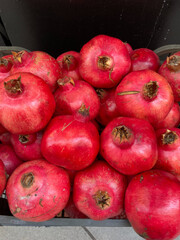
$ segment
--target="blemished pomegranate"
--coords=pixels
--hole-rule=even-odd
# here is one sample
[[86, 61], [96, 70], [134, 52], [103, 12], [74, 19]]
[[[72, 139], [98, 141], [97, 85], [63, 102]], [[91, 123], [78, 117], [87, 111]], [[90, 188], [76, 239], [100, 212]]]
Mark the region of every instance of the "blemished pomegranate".
[[3, 58], [0, 58], [0, 82], [1, 82], [7, 77], [10, 75], [10, 71], [12, 67], [12, 62], [7, 59]]
[[128, 51], [129, 55], [131, 55], [133, 51], [133, 50], [130, 44], [126, 42], [124, 42], [125, 45]]
[[94, 119], [97, 115], [99, 111], [100, 106], [100, 102], [98, 97], [95, 91], [91, 85], [84, 81], [78, 80], [73, 80], [72, 78], [66, 77], [58, 80], [58, 83], [59, 87], [54, 94], [55, 99], [56, 103], [55, 115], [72, 115], [77, 119], [81, 121], [86, 121]]
[[97, 161], [87, 168], [81, 171], [77, 172], [74, 181], [73, 196], [73, 200], [76, 206], [79, 210], [90, 218], [94, 220], [104, 220], [116, 216], [121, 213], [123, 209], [124, 199], [125, 192], [127, 184], [125, 176], [119, 173], [108, 164], [105, 161]]
[[64, 53], [63, 53], [57, 57], [57, 60], [61, 69], [62, 73], [62, 78], [66, 76], [69, 77], [73, 78], [75, 80], [80, 80], [81, 78], [81, 76], [79, 72], [79, 65], [80, 57], [80, 53], [73, 51], [69, 51]]
[[180, 182], [171, 174], [167, 172], [159, 170], [151, 170], [139, 174], [133, 178], [127, 188], [125, 196], [125, 210], [129, 221], [136, 232], [142, 237], [149, 240], [166, 240], [175, 239], [180, 233]]
[[68, 175], [64, 169], [55, 166], [43, 160], [32, 160], [24, 163], [15, 170], [9, 179], [7, 184], [6, 191], [9, 207], [11, 212], [15, 217], [25, 221], [38, 222], [45, 221], [50, 219], [54, 217], [64, 208], [68, 201], [70, 193], [70, 184]]
[[178, 126], [180, 123], [180, 109], [179, 104], [175, 102], [173, 106], [170, 110], [168, 114], [164, 119], [164, 120], [158, 123], [154, 126], [156, 129], [163, 128], [169, 128], [178, 127]]
[[92, 122], [81, 122], [76, 120], [73, 116], [67, 115], [61, 115], [63, 116], [58, 116], [51, 120], [49, 124], [44, 133], [41, 144], [41, 151], [45, 159], [51, 163], [65, 168], [71, 170], [79, 170], [84, 168], [90, 165], [95, 159], [98, 153], [99, 149], [99, 134], [97, 129]]
[[78, 210], [73, 201], [73, 198], [72, 194], [71, 194], [68, 202], [64, 209], [64, 217], [73, 218], [79, 218], [83, 219], [88, 218], [88, 217]]
[[169, 84], [166, 79], [157, 73], [151, 70], [140, 70], [142, 71], [137, 71], [129, 73], [121, 82], [116, 89], [115, 98], [117, 107], [119, 112], [121, 116], [131, 117], [144, 119], [149, 121], [153, 126], [164, 119], [167, 115], [172, 107], [174, 103], [174, 99], [172, 90]]
[[11, 145], [11, 139], [10, 141], [11, 135], [11, 133], [10, 132], [7, 132], [0, 134], [0, 143], [5, 144]]
[[131, 62], [129, 54], [127, 49], [124, 43], [120, 40], [116, 38], [105, 35], [98, 35], [85, 44], [82, 48], [80, 52], [81, 57], [79, 66], [79, 70], [81, 75], [84, 80], [88, 82], [93, 86], [97, 88], [111, 88], [115, 86], [119, 83], [123, 76], [129, 72], [131, 66]]
[[41, 152], [41, 142], [43, 133], [42, 131], [37, 133], [26, 135], [11, 134], [11, 142], [17, 156], [24, 161], [34, 160], [43, 158]]
[[53, 57], [46, 53], [41, 51], [36, 51], [28, 52], [24, 50], [17, 53], [14, 53], [14, 59], [13, 66], [11, 69], [11, 74], [13, 74], [19, 72], [28, 72], [40, 77], [41, 78], [45, 81], [53, 93], [57, 87], [57, 81], [62, 75], [61, 70], [57, 61]]
[[5, 167], [1, 159], [0, 160], [0, 197], [4, 191], [6, 186], [6, 182], [7, 180]]
[[162, 128], [164, 129], [159, 129], [156, 131], [158, 147], [158, 159], [154, 168], [161, 169], [169, 172], [175, 175], [180, 175], [180, 129], [176, 128]]
[[165, 77], [171, 86], [174, 96], [176, 102], [179, 102], [180, 100], [180, 51], [179, 51], [168, 57], [167, 58], [161, 66], [159, 70], [159, 74], [160, 74]]
[[24, 162], [23, 161], [19, 159], [15, 153], [15, 152], [12, 146], [3, 144], [0, 144], [0, 158], [2, 161], [5, 167], [6, 173], [10, 176], [15, 169], [20, 165]]
[[157, 144], [155, 132], [153, 128], [148, 121], [143, 120], [134, 118], [118, 117], [111, 121], [105, 128], [101, 134], [101, 139], [100, 152], [104, 159], [114, 168], [121, 173], [127, 175], [132, 175], [151, 169], [155, 164], [157, 160]]
[[96, 91], [99, 97], [100, 101], [100, 108], [98, 114], [96, 118], [97, 121], [104, 126], [105, 126], [112, 120], [120, 115], [117, 107], [115, 101], [115, 92], [116, 88], [111, 88], [113, 89], [96, 89]]
[[159, 58], [157, 54], [151, 50], [146, 48], [138, 48], [140, 49], [135, 49], [131, 54], [131, 71], [136, 71], [148, 69], [155, 71], [159, 71], [158, 70], [160, 66], [160, 62]]
[[30, 73], [17, 73], [7, 77], [4, 81], [0, 83], [0, 123], [10, 132], [14, 134], [29, 134], [40, 131], [42, 129], [46, 126], [53, 114], [55, 109], [55, 102], [54, 97], [46, 83], [40, 78]]

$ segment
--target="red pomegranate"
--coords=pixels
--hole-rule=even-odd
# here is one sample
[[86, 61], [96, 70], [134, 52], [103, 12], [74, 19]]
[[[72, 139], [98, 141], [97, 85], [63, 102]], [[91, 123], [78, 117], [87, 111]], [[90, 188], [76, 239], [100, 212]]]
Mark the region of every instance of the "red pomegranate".
[[127, 49], [129, 54], [131, 55], [133, 51], [133, 50], [130, 44], [126, 42], [124, 42], [125, 45]]
[[10, 132], [7, 132], [0, 134], [0, 143], [5, 144], [11, 145], [11, 139], [10, 141], [11, 135], [11, 133]]
[[175, 239], [180, 233], [180, 183], [174, 176], [167, 172], [159, 170], [150, 170], [137, 175], [132, 180], [128, 186], [126, 191], [125, 200], [125, 210], [129, 221], [136, 232], [142, 237], [149, 240], [166, 240]]
[[173, 106], [170, 110], [168, 114], [164, 119], [163, 121], [159, 122], [155, 125], [153, 126], [157, 129], [162, 128], [169, 128], [178, 127], [178, 126], [180, 122], [180, 109], [179, 104], [175, 102]]
[[42, 139], [41, 146], [41, 151], [46, 160], [53, 164], [66, 168], [70, 170], [79, 170], [84, 168], [90, 165], [95, 159], [98, 153], [99, 149], [99, 134], [97, 129], [92, 122], [81, 122], [76, 120], [73, 116], [67, 115], [61, 115], [63, 116], [58, 116], [52, 119], [45, 131]]
[[44, 52], [38, 51], [28, 52], [24, 50], [17, 53], [14, 53], [14, 61], [13, 66], [11, 69], [11, 74], [13, 74], [19, 72], [26, 72], [31, 73], [43, 79], [48, 85], [52, 92], [54, 92], [57, 87], [57, 81], [62, 75], [61, 70], [57, 61], [53, 57], [48, 54]]
[[7, 77], [10, 75], [10, 71], [12, 67], [12, 62], [7, 59], [3, 58], [0, 58], [0, 82], [1, 82]]
[[127, 75], [116, 88], [115, 98], [117, 107], [119, 112], [121, 116], [132, 117], [139, 118], [147, 120], [154, 126], [158, 122], [162, 121], [166, 116], [168, 114], [174, 103], [174, 99], [173, 95], [172, 90], [166, 79], [157, 73], [151, 70], [142, 70], [140, 71], [132, 72]]
[[104, 126], [105, 126], [112, 120], [120, 115], [117, 107], [115, 101], [115, 92], [116, 88], [111, 88], [113, 89], [96, 89], [96, 91], [99, 97], [100, 101], [100, 109], [96, 118], [97, 121]]
[[131, 66], [131, 62], [129, 54], [125, 45], [122, 41], [116, 38], [105, 35], [98, 35], [85, 44], [82, 48], [80, 52], [81, 57], [80, 61], [79, 70], [81, 75], [84, 80], [88, 82], [93, 86], [97, 88], [110, 88], [115, 86], [119, 83], [123, 76], [129, 72]]
[[171, 86], [173, 91], [174, 97], [176, 102], [179, 102], [180, 100], [180, 51], [179, 51], [167, 58], [161, 66], [159, 70], [159, 74], [160, 74], [165, 77]]
[[53, 114], [55, 109], [55, 101], [53, 96], [49, 88], [42, 79], [30, 73], [17, 73], [12, 75], [5, 79], [5, 81], [0, 83], [0, 123], [10, 132], [16, 134], [29, 134], [37, 132], [45, 127], [49, 121]]
[[66, 77], [65, 76], [75, 79], [73, 80], [80, 80], [81, 78], [81, 76], [79, 72], [79, 65], [80, 57], [80, 53], [73, 51], [67, 51], [69, 52], [62, 53], [62, 54], [58, 56], [57, 60], [61, 69], [62, 73], [62, 77]]
[[20, 160], [15, 153], [12, 147], [13, 146], [2, 144], [0, 144], [0, 158], [2, 161], [5, 167], [6, 171], [8, 175], [11, 175], [14, 170], [20, 165], [24, 162]]
[[101, 141], [100, 152], [104, 159], [113, 167], [121, 173], [127, 175], [133, 175], [152, 168], [155, 164], [157, 160], [157, 147], [156, 136], [153, 127], [147, 121], [139, 119], [123, 117], [118, 117], [113, 120], [106, 126], [101, 135]]
[[131, 54], [131, 60], [132, 64], [131, 67], [131, 71], [136, 71], [148, 69], [155, 71], [159, 71], [158, 70], [160, 66], [160, 62], [159, 58], [156, 53], [149, 49], [145, 48], [141, 48], [139, 49], [135, 49]]
[[73, 80], [72, 78], [66, 77], [62, 79], [59, 79], [58, 82], [59, 87], [56, 91], [54, 95], [56, 103], [55, 115], [74, 115], [75, 118], [81, 121], [86, 121], [94, 119], [97, 115], [99, 111], [100, 106], [100, 102], [98, 97], [95, 91], [91, 85], [83, 81], [79, 80]]
[[169, 172], [175, 175], [180, 175], [180, 129], [176, 128], [164, 128], [162, 129], [158, 129], [156, 133], [157, 137], [158, 149], [158, 158], [155, 168], [164, 170]]
[[55, 166], [43, 160], [32, 160], [34, 161], [25, 162], [15, 170], [9, 179], [7, 184], [6, 191], [9, 207], [11, 212], [15, 217], [25, 221], [38, 222], [45, 221], [50, 219], [54, 217], [64, 208], [68, 201], [70, 193], [70, 184], [68, 175], [64, 169]]
[[7, 178], [6, 177], [6, 171], [3, 163], [1, 159], [0, 160], [0, 196], [1, 196], [5, 189], [6, 185]]
[[94, 220], [104, 220], [116, 216], [122, 212], [123, 208], [124, 200], [124, 196], [127, 184], [125, 176], [119, 173], [105, 162], [103, 161], [97, 161], [87, 168], [81, 171], [77, 172], [74, 181], [73, 196], [73, 200], [76, 206], [79, 210], [90, 218]]
[[88, 218], [88, 217], [78, 210], [75, 205], [73, 201], [73, 197], [71, 194], [68, 202], [64, 209], [64, 217], [73, 218], [79, 218], [83, 219]]
[[41, 132], [36, 133], [27, 135], [23, 135], [11, 134], [11, 142], [13, 147], [15, 151], [17, 156], [24, 161], [26, 161], [40, 159], [42, 158], [41, 149], [41, 142], [43, 133]]

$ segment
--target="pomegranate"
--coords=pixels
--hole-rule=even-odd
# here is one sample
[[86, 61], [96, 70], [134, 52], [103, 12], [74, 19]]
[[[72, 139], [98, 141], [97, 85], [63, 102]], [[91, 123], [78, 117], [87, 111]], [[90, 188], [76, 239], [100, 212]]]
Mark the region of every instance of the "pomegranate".
[[9, 175], [11, 175], [14, 170], [20, 165], [24, 162], [20, 160], [15, 153], [12, 147], [13, 146], [2, 144], [0, 144], [0, 158], [3, 162], [7, 173]]
[[136, 232], [142, 237], [149, 240], [152, 239], [157, 240], [166, 240], [175, 239], [180, 233], [180, 183], [174, 176], [167, 172], [159, 170], [151, 170], [142, 173], [134, 177], [128, 186], [126, 191], [125, 198], [125, 210], [129, 221]]
[[149, 49], [145, 48], [141, 48], [139, 49], [135, 49], [131, 54], [131, 60], [132, 64], [131, 67], [131, 71], [136, 71], [148, 69], [155, 71], [159, 71], [158, 70], [160, 66], [160, 62], [159, 58], [156, 53]]
[[1, 196], [5, 189], [6, 185], [6, 179], [7, 181], [6, 175], [6, 171], [3, 163], [1, 159], [0, 162], [0, 196]]
[[153, 126], [158, 122], [162, 121], [166, 116], [168, 114], [174, 103], [174, 99], [173, 95], [172, 90], [166, 79], [157, 73], [151, 70], [142, 70], [140, 71], [132, 72], [127, 75], [121, 82], [116, 89], [115, 98], [118, 109], [121, 116], [134, 117], [148, 120]]
[[121, 173], [127, 175], [133, 175], [152, 168], [155, 164], [157, 160], [157, 145], [156, 136], [153, 127], [147, 121], [139, 119], [123, 117], [118, 117], [113, 120], [106, 126], [101, 135], [101, 141], [100, 152], [104, 159], [113, 167]]
[[168, 114], [164, 119], [163, 121], [159, 122], [154, 126], [156, 129], [163, 128], [169, 128], [178, 127], [178, 126], [180, 122], [180, 109], [179, 104], [175, 102], [173, 106], [170, 110]]
[[64, 209], [64, 217], [73, 218], [79, 218], [83, 219], [88, 218], [88, 217], [78, 210], [75, 205], [73, 201], [73, 196], [71, 195], [67, 204]]
[[120, 115], [117, 108], [115, 101], [115, 92], [116, 88], [111, 88], [113, 89], [97, 89], [96, 91], [100, 99], [100, 109], [98, 114], [96, 118], [97, 121], [104, 126], [105, 126], [112, 120]]
[[129, 55], [131, 55], [133, 51], [133, 50], [130, 44], [126, 42], [124, 42], [125, 45], [128, 51]]
[[158, 149], [158, 159], [156, 164], [155, 167], [156, 168], [164, 170], [176, 175], [180, 175], [180, 162], [179, 158], [180, 154], [180, 129], [176, 128], [164, 128], [162, 129], [158, 129], [156, 133], [157, 137]]
[[62, 75], [61, 70], [57, 61], [53, 57], [48, 54], [44, 52], [38, 51], [28, 52], [24, 50], [17, 53], [13, 53], [14, 55], [14, 61], [13, 66], [11, 69], [11, 74], [13, 74], [19, 72], [28, 72], [33, 74], [43, 79], [48, 85], [52, 92], [54, 92], [57, 87], [57, 81]]
[[97, 161], [87, 168], [81, 171], [77, 172], [74, 181], [73, 196], [73, 200], [76, 206], [79, 210], [90, 218], [94, 220], [104, 220], [116, 216], [121, 213], [123, 209], [124, 199], [125, 192], [127, 183], [126, 181], [126, 177], [119, 173], [105, 162], [103, 161]]
[[43, 133], [41, 132], [36, 133], [27, 135], [23, 135], [11, 134], [11, 142], [17, 156], [23, 160], [24, 161], [26, 161], [40, 159], [42, 158], [41, 149], [41, 142]]
[[98, 153], [99, 149], [99, 134], [97, 129], [92, 122], [81, 122], [76, 120], [73, 116], [67, 115], [61, 115], [63, 116], [58, 116], [52, 119], [44, 133], [41, 144], [41, 151], [46, 160], [47, 160], [53, 164], [66, 168], [70, 170], [79, 170], [84, 168], [90, 165], [95, 159]]
[[34, 161], [25, 162], [15, 170], [9, 179], [7, 184], [6, 191], [9, 206], [11, 212], [15, 217], [25, 221], [38, 222], [45, 221], [50, 219], [54, 217], [64, 208], [68, 201], [70, 193], [70, 184], [68, 175], [64, 169], [55, 166], [43, 160], [32, 160]]
[[57, 60], [61, 69], [62, 73], [62, 77], [66, 77], [65, 76], [75, 79], [73, 80], [80, 80], [81, 78], [81, 76], [79, 72], [79, 65], [80, 57], [80, 53], [73, 51], [67, 51], [69, 52], [62, 53], [62, 54], [58, 56]]
[[5, 79], [5, 81], [0, 83], [0, 123], [10, 132], [16, 134], [29, 134], [37, 132], [45, 127], [49, 121], [53, 114], [55, 109], [55, 101], [53, 96], [49, 88], [42, 79], [30, 73], [18, 73], [10, 76]]
[[1, 134], [0, 135], [0, 143], [5, 144], [11, 145], [11, 139], [10, 141], [11, 136], [10, 132], [6, 132]]
[[83, 81], [79, 80], [73, 80], [72, 78], [66, 77], [58, 80], [59, 87], [56, 91], [54, 95], [56, 103], [55, 115], [74, 115], [75, 118], [80, 120], [81, 121], [85, 121], [94, 119], [97, 115], [100, 107], [100, 102], [98, 97], [95, 91], [91, 85]]
[[170, 85], [171, 85], [174, 96], [176, 102], [179, 102], [180, 100], [180, 51], [179, 51], [167, 58], [161, 66], [159, 70], [159, 74], [160, 74], [166, 78]]
[[7, 59], [3, 58], [0, 58], [0, 82], [1, 82], [7, 77], [10, 75], [10, 71], [12, 67], [12, 62]]
[[122, 41], [116, 38], [105, 35], [98, 35], [85, 44], [82, 48], [80, 52], [81, 58], [79, 66], [79, 70], [81, 75], [84, 80], [88, 82], [93, 86], [97, 88], [110, 88], [115, 86], [119, 83], [123, 76], [129, 72], [131, 66], [131, 62], [129, 54], [125, 45]]

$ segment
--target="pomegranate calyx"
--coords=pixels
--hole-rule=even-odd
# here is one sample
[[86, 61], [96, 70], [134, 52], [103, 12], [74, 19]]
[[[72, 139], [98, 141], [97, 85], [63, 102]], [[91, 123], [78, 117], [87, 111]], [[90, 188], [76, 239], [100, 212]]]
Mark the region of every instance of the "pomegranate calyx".
[[107, 209], [110, 205], [110, 199], [111, 199], [108, 193], [106, 192], [108, 191], [103, 191], [99, 190], [93, 195], [93, 199], [95, 199], [95, 201], [98, 207], [103, 210], [103, 209]]
[[124, 95], [128, 95], [137, 94], [141, 92], [139, 91], [125, 91], [123, 92], [117, 93], [117, 95], [123, 96]]
[[178, 140], [178, 137], [176, 133], [172, 131], [171, 132], [168, 128], [164, 134], [162, 134], [162, 144], [165, 145], [174, 143], [177, 138]]
[[29, 142], [29, 135], [19, 135], [19, 141], [23, 144], [25, 144]]
[[13, 94], [13, 95], [15, 94], [22, 93], [22, 87], [21, 80], [21, 76], [20, 76], [16, 79], [12, 79], [6, 82], [4, 82], [4, 86], [7, 92]]
[[21, 184], [23, 188], [30, 188], [32, 185], [34, 181], [34, 177], [33, 173], [29, 172], [24, 174], [23, 175], [21, 179]]
[[167, 57], [167, 64], [166, 64], [169, 70], [171, 70], [175, 72], [180, 70], [180, 56], [176, 55], [171, 55], [173, 56]]
[[72, 55], [65, 55], [63, 58], [62, 62], [65, 69], [66, 68], [68, 71], [73, 70], [76, 68], [77, 62], [76, 58]]
[[86, 108], [85, 104], [83, 102], [80, 108], [79, 107], [78, 113], [79, 113], [84, 116], [87, 117], [85, 116], [89, 116], [89, 114], [90, 106]]
[[96, 89], [96, 92], [99, 98], [102, 99], [103, 98], [105, 94], [105, 90], [103, 89]]
[[126, 142], [129, 140], [132, 134], [130, 130], [130, 128], [129, 130], [126, 126], [122, 125], [123, 126], [118, 126], [113, 129], [112, 134], [114, 137], [115, 138], [117, 139], [118, 137], [119, 143]]
[[75, 84], [74, 80], [70, 77], [64, 76], [66, 77], [57, 80], [57, 82], [59, 86], [63, 86], [69, 83], [73, 85], [74, 87], [75, 85]]
[[3, 58], [0, 58], [0, 65], [5, 66], [9, 65], [8, 64], [8, 60]]
[[22, 51], [18, 52], [16, 52], [12, 51], [12, 54], [15, 60], [16, 60], [20, 63], [22, 63], [22, 56], [24, 53], [23, 49]]
[[146, 83], [143, 88], [143, 96], [145, 99], [152, 100], [157, 96], [159, 86], [158, 85], [157, 81], [151, 81], [147, 83]]
[[98, 56], [98, 68], [101, 70], [108, 71], [106, 70], [111, 70], [112, 68], [113, 61], [111, 57], [107, 56]]

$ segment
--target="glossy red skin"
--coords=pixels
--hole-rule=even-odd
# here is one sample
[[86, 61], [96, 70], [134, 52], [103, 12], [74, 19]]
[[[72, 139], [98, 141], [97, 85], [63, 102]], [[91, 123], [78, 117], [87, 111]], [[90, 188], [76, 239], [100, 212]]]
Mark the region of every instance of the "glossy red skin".
[[[167, 66], [167, 61], [166, 59], [159, 69], [158, 73], [166, 78], [169, 83], [171, 86], [174, 96], [175, 101], [178, 102], [180, 101], [180, 71], [176, 71], [170, 70]], [[180, 51], [172, 55], [175, 55], [180, 56]]]
[[44, 128], [46, 126], [53, 114], [55, 109], [55, 101], [53, 96], [48, 86], [44, 82], [41, 78], [29, 73], [17, 73], [10, 76], [3, 81], [7, 81], [6, 82], [12, 79], [16, 79], [21, 75], [21, 82], [23, 87], [23, 91], [19, 95], [13, 96], [9, 96], [6, 91], [4, 87], [4, 82], [0, 83], [0, 121], [3, 126], [10, 132], [14, 134], [29, 134], [37, 132]]
[[7, 173], [9, 175], [11, 175], [14, 170], [20, 165], [24, 162], [23, 161], [19, 159], [15, 153], [14, 148], [13, 150], [12, 146], [8, 145], [0, 144], [0, 158], [3, 162]]
[[130, 44], [126, 42], [124, 42], [125, 45], [127, 49], [129, 54], [131, 55], [133, 51], [133, 50]]
[[19, 140], [19, 135], [13, 134], [11, 134], [11, 142], [13, 147], [15, 151], [17, 156], [24, 161], [28, 161], [33, 160], [40, 159], [42, 158], [41, 149], [41, 142], [43, 134], [42, 132], [37, 132], [39, 133], [30, 134], [29, 137], [29, 142], [27, 143], [21, 143]]
[[0, 134], [6, 133], [7, 131], [0, 123]]
[[180, 129], [176, 128], [168, 128], [168, 130], [172, 131], [176, 133], [178, 137], [179, 138], [175, 140], [174, 143], [168, 144], [163, 144], [162, 141], [162, 134], [166, 133], [167, 129], [166, 128], [161, 128], [163, 129], [158, 129], [156, 132], [157, 137], [158, 149], [158, 159], [156, 163], [155, 168], [167, 171], [175, 175], [180, 175], [180, 162], [179, 158], [180, 154]]
[[77, 121], [73, 116], [65, 115], [61, 115], [63, 116], [58, 116], [52, 119], [45, 131], [42, 139], [41, 146], [41, 151], [46, 160], [54, 164], [65, 168], [71, 170], [79, 170], [84, 168], [90, 165], [95, 159], [98, 153], [99, 149], [99, 134], [96, 128], [93, 123], [89, 122], [83, 122]]
[[131, 67], [131, 71], [137, 71], [147, 69], [149, 69], [157, 72], [160, 66], [160, 62], [159, 58], [156, 53], [149, 49], [145, 48], [141, 48], [139, 49], [135, 49], [131, 54], [131, 63], [132, 61]]
[[[116, 38], [105, 35], [98, 35], [85, 44], [82, 48], [80, 52], [81, 58], [79, 68], [80, 73], [83, 79], [88, 82], [93, 86], [97, 88], [111, 88], [115, 86], [119, 83], [123, 76], [129, 72], [131, 66], [131, 62], [129, 54], [125, 45], [122, 41]], [[99, 69], [97, 64], [98, 56], [110, 56], [113, 60], [112, 68], [110, 70], [106, 71]]]
[[165, 116], [164, 120], [158, 123], [154, 126], [156, 130], [157, 129], [164, 128], [169, 128], [178, 127], [178, 126], [180, 122], [180, 109], [179, 104], [175, 102], [173, 106], [166, 117]]
[[[7, 186], [6, 191], [9, 207], [11, 212], [15, 217], [25, 221], [38, 222], [45, 221], [50, 219], [54, 217], [64, 208], [68, 201], [70, 193], [70, 184], [68, 175], [64, 169], [55, 166], [43, 160], [35, 160], [24, 163], [15, 170], [9, 179]], [[34, 176], [34, 180], [32, 185], [28, 188], [23, 187], [21, 183], [21, 179], [23, 175], [31, 172]], [[17, 208], [21, 208], [19, 212], [17, 212]]]
[[[73, 200], [76, 206], [79, 210], [90, 218], [94, 220], [104, 220], [116, 216], [122, 212], [123, 208], [124, 200], [124, 196], [127, 184], [125, 176], [119, 173], [105, 162], [103, 161], [97, 161], [89, 167], [77, 173], [74, 180], [73, 196]], [[97, 191], [106, 191], [110, 197], [110, 202], [109, 207], [102, 209], [97, 205], [94, 196]]]
[[7, 178], [6, 177], [6, 172], [5, 167], [1, 159], [0, 160], [0, 196], [1, 196], [5, 189], [6, 185]]
[[[172, 90], [166, 79], [157, 73], [151, 70], [143, 70], [129, 73], [121, 82], [116, 88], [115, 99], [118, 110], [121, 116], [132, 117], [143, 119], [147, 120], [154, 126], [165, 118], [174, 104], [174, 99], [173, 95]], [[154, 99], [146, 100], [143, 96], [143, 86], [151, 81], [156, 81], [159, 87], [158, 90], [157, 95]], [[123, 95], [119, 95], [117, 94], [126, 91], [139, 91], [139, 94]]]
[[174, 176], [167, 172], [159, 170], [149, 170], [151, 171], [144, 172], [134, 177], [128, 186], [125, 197], [125, 210], [129, 221], [134, 229], [138, 234], [146, 239], [162, 240], [166, 240], [175, 239], [180, 233], [180, 183]]
[[57, 61], [53, 57], [48, 54], [44, 52], [38, 51], [28, 52], [24, 50], [23, 51], [22, 57], [21, 59], [21, 63], [16, 59], [15, 58], [13, 66], [11, 69], [11, 74], [13, 74], [19, 72], [28, 72], [33, 74], [43, 79], [47, 84], [53, 93], [56, 90], [57, 86], [57, 81], [62, 75], [61, 70]]
[[[152, 126], [147, 121], [133, 118], [122, 117], [118, 117], [111, 121], [105, 128], [101, 134], [101, 138], [100, 153], [107, 162], [114, 168], [121, 173], [127, 175], [132, 175], [137, 174], [143, 171], [151, 169], [155, 164], [157, 160], [157, 145], [155, 132]], [[128, 128], [131, 132], [134, 138], [130, 144], [129, 139], [123, 146], [123, 143], [118, 145], [114, 142], [112, 133], [113, 129], [118, 126], [124, 126]]]
[[111, 88], [113, 89], [102, 89], [102, 92], [100, 97], [100, 109], [98, 114], [96, 118], [97, 121], [104, 126], [106, 126], [110, 121], [119, 116], [120, 116], [118, 109], [115, 102], [115, 92], [116, 88]]
[[[59, 86], [59, 87], [54, 94], [55, 99], [56, 103], [55, 115], [72, 115], [77, 119], [81, 121], [88, 121], [94, 119], [97, 115], [99, 111], [100, 106], [100, 102], [98, 97], [95, 91], [91, 85], [83, 81], [79, 80], [74, 80], [74, 85], [70, 84], [72, 83], [67, 83], [63, 86]], [[89, 114], [78, 113], [83, 103], [85, 106], [87, 110], [89, 107]]]
[[[8, 59], [2, 61], [6, 61], [1, 64], [0, 65], [0, 82], [1, 82], [7, 77], [10, 75], [10, 71], [12, 67], [12, 62]], [[0, 58], [0, 60], [2, 59], [4, 58]]]
[[11, 139], [10, 141], [11, 136], [10, 132], [6, 132], [1, 134], [0, 135], [0, 143], [5, 144], [11, 145]]
[[[79, 65], [80, 57], [80, 53], [73, 51], [70, 51], [63, 53], [56, 58], [58, 59], [56, 59], [58, 62], [62, 72], [62, 77], [68, 76], [69, 77], [73, 78], [75, 80], [80, 80], [81, 78], [81, 76], [79, 72]], [[67, 65], [63, 64], [63, 57], [70, 55], [74, 57], [74, 62], [71, 63], [69, 67], [69, 69], [67, 69]]]
[[88, 217], [78, 210], [75, 205], [73, 201], [73, 197], [71, 194], [68, 202], [64, 209], [64, 217], [73, 218], [79, 218], [83, 219], [88, 218]]

